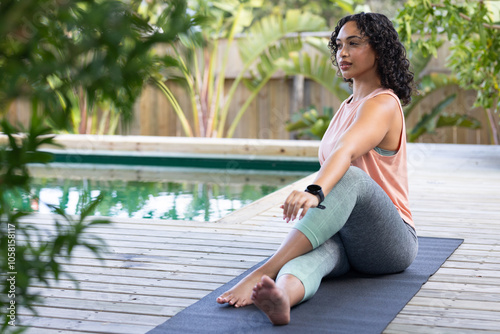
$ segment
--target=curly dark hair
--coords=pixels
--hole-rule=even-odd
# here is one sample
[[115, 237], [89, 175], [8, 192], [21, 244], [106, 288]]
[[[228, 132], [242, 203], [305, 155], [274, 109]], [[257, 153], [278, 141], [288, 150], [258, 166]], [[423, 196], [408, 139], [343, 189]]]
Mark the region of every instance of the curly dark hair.
[[[391, 21], [384, 14], [370, 13], [361, 13], [347, 16], [340, 20], [331, 36], [328, 46], [331, 51], [331, 57], [333, 65], [337, 67], [337, 74], [341, 76], [336, 57], [338, 51], [336, 39], [342, 27], [349, 21], [355, 21], [362, 35], [368, 37], [370, 44], [378, 57], [377, 69], [380, 76], [382, 87], [392, 89], [399, 98], [404, 106], [411, 102], [411, 96], [414, 90], [414, 76], [410, 69], [410, 63], [406, 55], [406, 50], [400, 41], [397, 33]], [[347, 80], [343, 79], [352, 85], [352, 79]]]

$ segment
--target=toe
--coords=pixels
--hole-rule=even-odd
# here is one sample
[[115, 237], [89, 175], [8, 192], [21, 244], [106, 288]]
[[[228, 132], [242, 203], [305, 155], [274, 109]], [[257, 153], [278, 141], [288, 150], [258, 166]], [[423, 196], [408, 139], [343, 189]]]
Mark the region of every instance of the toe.
[[217, 301], [221, 304], [230, 303], [234, 298], [234, 296], [228, 291], [217, 298]]

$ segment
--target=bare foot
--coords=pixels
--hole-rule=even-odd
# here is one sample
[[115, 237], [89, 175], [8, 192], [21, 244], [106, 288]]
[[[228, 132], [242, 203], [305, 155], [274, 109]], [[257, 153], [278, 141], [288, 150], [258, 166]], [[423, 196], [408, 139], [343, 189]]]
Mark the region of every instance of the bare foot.
[[285, 291], [276, 285], [274, 281], [269, 276], [264, 275], [259, 283], [255, 286], [251, 297], [255, 305], [265, 313], [274, 325], [287, 325], [290, 321], [290, 301]]
[[252, 290], [255, 285], [261, 280], [262, 274], [254, 271], [240, 281], [240, 282], [217, 298], [217, 303], [222, 304], [228, 303], [228, 304], [236, 307], [240, 307], [252, 304], [253, 302], [251, 298], [252, 294]]

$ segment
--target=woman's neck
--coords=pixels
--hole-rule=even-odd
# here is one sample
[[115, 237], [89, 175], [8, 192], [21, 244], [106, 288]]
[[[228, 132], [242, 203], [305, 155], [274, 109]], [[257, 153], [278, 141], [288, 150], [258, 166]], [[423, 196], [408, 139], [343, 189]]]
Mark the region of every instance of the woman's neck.
[[380, 80], [373, 81], [373, 80], [369, 82], [358, 82], [358, 84], [355, 80], [353, 83], [353, 97], [351, 101], [351, 102], [355, 102], [360, 100], [364, 98], [370, 94], [375, 90], [382, 87]]

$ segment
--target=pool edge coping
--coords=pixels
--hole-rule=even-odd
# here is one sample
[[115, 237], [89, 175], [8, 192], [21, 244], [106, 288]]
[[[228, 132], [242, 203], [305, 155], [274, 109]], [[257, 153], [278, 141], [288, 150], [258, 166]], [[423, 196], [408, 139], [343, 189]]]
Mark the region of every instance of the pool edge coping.
[[[178, 153], [233, 155], [260, 156], [293, 157], [318, 157], [319, 140], [297, 140], [221, 138], [183, 137], [142, 136], [62, 134], [55, 136], [54, 142], [64, 147], [45, 146], [42, 148], [57, 151], [70, 150], [79, 154], [91, 154], [98, 151], [127, 152], [133, 152], [145, 154]], [[0, 134], [0, 144], [5, 144], [8, 136]]]

